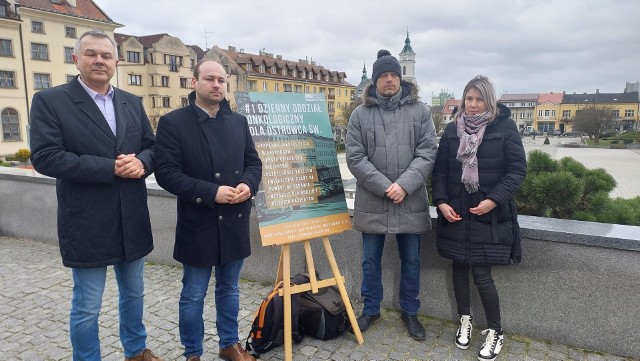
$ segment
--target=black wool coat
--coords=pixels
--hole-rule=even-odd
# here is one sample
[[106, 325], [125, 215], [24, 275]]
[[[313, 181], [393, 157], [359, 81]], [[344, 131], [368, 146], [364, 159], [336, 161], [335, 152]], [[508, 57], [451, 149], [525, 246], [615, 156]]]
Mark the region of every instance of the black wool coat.
[[[239, 204], [217, 204], [214, 199], [220, 185], [236, 187], [240, 182], [248, 185], [252, 195], [256, 194], [261, 180], [262, 166], [249, 131], [248, 123], [245, 117], [232, 111], [226, 99], [221, 103], [216, 118], [212, 119], [196, 110], [194, 91], [189, 96], [190, 105], [173, 111], [160, 118], [156, 138], [156, 180], [160, 186], [177, 197], [177, 221], [174, 251], [176, 261], [196, 267], [212, 267], [247, 257], [251, 254], [249, 225], [252, 203], [251, 199]], [[214, 131], [204, 128], [212, 126]]]
[[153, 250], [153, 242], [149, 214], [147, 206], [147, 191], [144, 178], [136, 179], [116, 177], [114, 173], [116, 155], [135, 153], [145, 166], [146, 175], [152, 174], [154, 165], [154, 138], [149, 121], [138, 97], [114, 87], [113, 101], [117, 127], [115, 136], [98, 107], [76, 78], [72, 82], [37, 92], [32, 101], [30, 134], [33, 166], [38, 172], [56, 179], [58, 207], [58, 235], [63, 264], [68, 267], [81, 268], [92, 268], [133, 261], [145, 256]]
[[[453, 224], [446, 220], [438, 208], [437, 230], [437, 247], [441, 256], [457, 261], [475, 265], [507, 264], [512, 260], [519, 262], [521, 258], [519, 227], [517, 221], [517, 212], [513, 197], [526, 176], [526, 156], [521, 139], [514, 121], [510, 119], [510, 109], [498, 103], [499, 115], [487, 125], [484, 137], [477, 151], [479, 180], [479, 191], [472, 193], [468, 192], [461, 181], [462, 171], [462, 163], [456, 159], [459, 143], [455, 122], [448, 124], [441, 138], [432, 177], [434, 204], [448, 203], [463, 219]], [[498, 206], [485, 215], [477, 216], [470, 213], [469, 209], [477, 206], [483, 199], [492, 199]]]

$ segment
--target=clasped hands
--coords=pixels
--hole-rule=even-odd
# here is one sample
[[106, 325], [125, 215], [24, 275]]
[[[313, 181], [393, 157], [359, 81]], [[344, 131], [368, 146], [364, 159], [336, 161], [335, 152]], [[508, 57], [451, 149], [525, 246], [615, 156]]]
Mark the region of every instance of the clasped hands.
[[[489, 199], [485, 199], [478, 204], [478, 206], [469, 209], [469, 212], [478, 216], [485, 214], [489, 212], [494, 209], [497, 205], [493, 200]], [[442, 203], [437, 206], [444, 216], [449, 222], [456, 222], [462, 220], [461, 216], [455, 212], [453, 208], [446, 203]]]
[[249, 199], [251, 195], [250, 187], [244, 183], [239, 183], [236, 187], [224, 186], [219, 186], [218, 190], [215, 197], [215, 202], [223, 204], [236, 204], [241, 203]]
[[139, 159], [134, 156], [137, 155], [133, 153], [131, 154], [122, 154], [117, 157], [115, 161], [115, 168], [114, 172], [116, 176], [123, 178], [140, 178], [145, 175], [145, 171], [143, 163]]
[[396, 183], [394, 183], [389, 186], [385, 192], [385, 196], [386, 196], [392, 200], [395, 204], [401, 203], [407, 194], [407, 192], [399, 185]]

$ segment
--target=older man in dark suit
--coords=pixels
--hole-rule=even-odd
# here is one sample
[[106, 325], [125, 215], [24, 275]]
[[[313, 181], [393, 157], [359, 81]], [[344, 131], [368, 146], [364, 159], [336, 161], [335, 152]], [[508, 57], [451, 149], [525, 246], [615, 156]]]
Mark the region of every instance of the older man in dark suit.
[[71, 268], [74, 283], [70, 321], [70, 336], [73, 349], [73, 360], [101, 360], [98, 321], [105, 284], [107, 266], [113, 265], [119, 289], [120, 335], [126, 360], [146, 361], [159, 360], [146, 346], [146, 331], [142, 321], [144, 289], [143, 275], [144, 257], [152, 251], [153, 245], [144, 178], [154, 171], [154, 137], [147, 117], [139, 98], [110, 85], [118, 59], [114, 41], [105, 34], [97, 31], [89, 31], [78, 38], [73, 58], [81, 74], [69, 83], [39, 92], [34, 95], [31, 113], [31, 161], [38, 172], [57, 179], [58, 217], [58, 234], [63, 264]]
[[240, 345], [238, 335], [239, 289], [238, 283], [243, 260], [250, 255], [249, 217], [251, 210], [251, 196], [256, 194], [261, 180], [262, 163], [254, 147], [246, 117], [232, 111], [225, 97], [227, 74], [220, 64], [211, 60], [203, 60], [195, 66], [192, 81], [193, 92], [189, 95], [189, 106], [174, 111], [160, 118], [157, 134], [157, 159], [156, 178], [160, 186], [177, 196], [177, 222], [174, 258], [184, 264], [183, 285], [179, 307], [180, 338], [185, 348], [184, 356], [190, 361], [199, 361], [203, 351], [204, 326], [203, 321], [203, 306], [213, 268], [215, 268], [216, 327], [219, 338], [220, 357], [226, 360], [255, 360]]

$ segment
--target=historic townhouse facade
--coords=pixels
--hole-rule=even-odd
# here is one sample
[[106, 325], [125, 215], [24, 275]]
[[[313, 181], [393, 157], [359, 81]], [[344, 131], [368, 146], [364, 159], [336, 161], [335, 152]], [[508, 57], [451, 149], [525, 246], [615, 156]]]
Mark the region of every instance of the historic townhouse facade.
[[534, 112], [534, 118], [532, 128], [538, 131], [553, 134], [553, 130], [559, 130], [562, 134], [567, 130], [567, 126], [570, 121], [561, 118], [561, 105], [563, 97], [563, 93], [542, 93], [544, 94], [539, 94], [537, 100]]
[[78, 73], [72, 58], [73, 50], [78, 36], [88, 30], [97, 29], [111, 35], [116, 27], [122, 26], [109, 18], [92, 0], [0, 0], [0, 68], [0, 91], [4, 94], [0, 98], [0, 115], [2, 119], [2, 138], [0, 138], [0, 157], [14, 154], [19, 149], [28, 147], [29, 108], [32, 97], [39, 90], [62, 84], [70, 80]]
[[613, 126], [620, 131], [634, 129], [638, 129], [640, 105], [640, 96], [638, 91], [633, 92], [611, 93], [601, 93], [597, 89], [595, 93], [571, 94], [564, 94], [562, 103], [560, 108], [561, 114], [561, 120], [571, 126], [570, 131], [572, 128], [572, 121], [578, 111], [591, 106], [608, 106], [612, 108], [614, 121]]
[[515, 120], [519, 130], [529, 129], [533, 126], [534, 112], [537, 102], [538, 94], [503, 94], [498, 101], [508, 107], [511, 111], [511, 116], [513, 120]]
[[215, 46], [207, 53], [207, 57], [220, 61], [230, 75], [228, 87], [228, 97], [231, 103], [235, 105], [233, 95], [234, 91], [268, 92], [324, 93], [327, 101], [329, 116], [333, 124], [335, 118], [341, 115], [340, 110], [348, 105], [352, 100], [355, 93], [355, 87], [346, 81], [346, 74], [342, 72], [329, 70], [311, 61], [300, 59], [296, 61], [285, 60], [280, 56], [261, 51], [257, 54], [246, 53], [242, 49], [238, 50], [232, 46], [225, 49]]
[[187, 97], [191, 90], [191, 80], [194, 66], [198, 58], [198, 48], [187, 46], [179, 38], [164, 34], [158, 34], [142, 36], [137, 36], [115, 33], [115, 39], [118, 46], [120, 61], [118, 65], [117, 82], [118, 87], [138, 96], [143, 104], [153, 128], [156, 129], [159, 118], [170, 111], [188, 104]]

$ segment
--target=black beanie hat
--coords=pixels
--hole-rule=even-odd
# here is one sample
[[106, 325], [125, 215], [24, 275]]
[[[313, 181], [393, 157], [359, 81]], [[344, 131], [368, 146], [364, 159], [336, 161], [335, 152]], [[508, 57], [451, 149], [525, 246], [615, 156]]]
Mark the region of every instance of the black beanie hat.
[[402, 77], [401, 66], [397, 59], [391, 55], [389, 51], [384, 49], [378, 50], [377, 59], [373, 64], [372, 81], [375, 87], [375, 85], [379, 76], [386, 72], [393, 72], [397, 73], [401, 80]]

